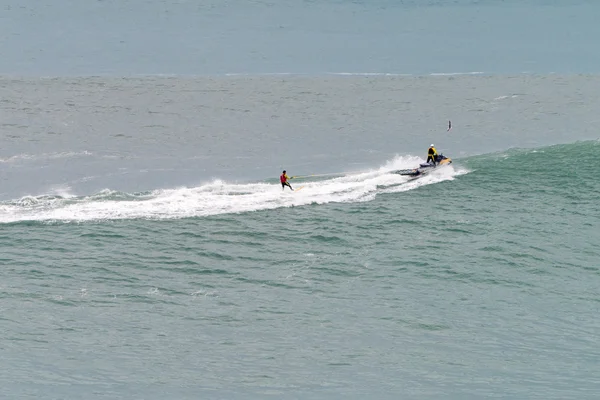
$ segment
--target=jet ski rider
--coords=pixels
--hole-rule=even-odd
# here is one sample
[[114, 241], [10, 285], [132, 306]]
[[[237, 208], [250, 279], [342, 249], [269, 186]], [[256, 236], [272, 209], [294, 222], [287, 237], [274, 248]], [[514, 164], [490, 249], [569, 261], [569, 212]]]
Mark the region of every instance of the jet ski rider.
[[437, 161], [437, 155], [438, 157], [437, 151], [434, 146], [434, 144], [431, 144], [428, 150], [428, 154], [426, 162], [429, 163], [430, 159], [434, 166], [435, 166]]

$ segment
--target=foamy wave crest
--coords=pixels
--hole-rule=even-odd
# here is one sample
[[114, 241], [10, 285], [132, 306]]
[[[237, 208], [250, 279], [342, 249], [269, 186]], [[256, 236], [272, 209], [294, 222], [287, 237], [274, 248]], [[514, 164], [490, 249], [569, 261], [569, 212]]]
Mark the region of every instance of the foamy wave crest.
[[0, 158], [0, 162], [5, 163], [22, 160], [49, 160], [69, 158], [84, 157], [94, 155], [88, 151], [80, 151], [78, 152], [57, 152], [53, 153], [31, 154], [20, 154], [16, 155], [6, 158]]
[[[339, 71], [336, 72], [330, 71], [328, 72], [319, 72], [315, 73], [299, 72], [257, 72], [253, 73], [247, 72], [233, 72], [221, 74], [224, 76], [235, 77], [268, 76], [317, 76], [322, 75], [347, 76], [384, 77], [405, 77], [418, 76], [421, 74], [394, 72], [361, 72]], [[467, 72], [437, 72], [429, 73], [430, 76], [448, 76], [471, 75], [481, 75], [486, 74], [486, 72], [480, 71], [471, 71]]]
[[473, 71], [471, 72], [444, 72], [432, 73], [429, 75], [434, 76], [450, 76], [469, 75], [480, 75], [485, 74], [485, 72], [479, 71]]
[[493, 99], [497, 101], [499, 100], [503, 100], [511, 98], [516, 98], [520, 96], [515, 94], [514, 94], [512, 95], [507, 95], [499, 96]]
[[367, 77], [374, 76], [402, 76], [404, 77], [413, 76], [413, 74], [394, 73], [378, 72], [328, 72], [327, 75], [348, 76], [363, 76]]
[[30, 196], [14, 201], [0, 204], [0, 223], [9, 223], [21, 221], [82, 221], [128, 219], [168, 219], [197, 217], [233, 213], [240, 213], [304, 205], [351, 202], [361, 202], [373, 200], [379, 192], [391, 193], [415, 189], [421, 186], [452, 179], [465, 171], [456, 170], [452, 165], [436, 170], [424, 177], [415, 180], [392, 172], [402, 169], [411, 168], [423, 161], [420, 157], [398, 156], [377, 169], [339, 176], [300, 179], [291, 181], [296, 189], [305, 186], [299, 191], [282, 190], [279, 184], [261, 182], [242, 184], [233, 184], [218, 180], [196, 187], [167, 189], [141, 193], [125, 193], [108, 190], [87, 197], [44, 196]]

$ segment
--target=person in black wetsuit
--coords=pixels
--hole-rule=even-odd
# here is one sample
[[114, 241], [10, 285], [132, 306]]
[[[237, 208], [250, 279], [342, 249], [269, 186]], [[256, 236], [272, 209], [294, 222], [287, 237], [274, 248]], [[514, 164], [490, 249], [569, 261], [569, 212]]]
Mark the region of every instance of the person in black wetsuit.
[[438, 156], [437, 151], [434, 146], [434, 144], [431, 144], [428, 150], [427, 163], [429, 163], [431, 159], [431, 161], [433, 164], [435, 166], [437, 162], [437, 158]]

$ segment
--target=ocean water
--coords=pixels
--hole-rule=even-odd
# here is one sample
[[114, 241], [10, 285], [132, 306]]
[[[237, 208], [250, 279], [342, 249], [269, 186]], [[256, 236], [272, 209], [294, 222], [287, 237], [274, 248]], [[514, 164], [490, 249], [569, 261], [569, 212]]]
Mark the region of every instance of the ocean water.
[[[600, 262], [600, 162], [598, 54], [595, 50], [597, 3], [548, 1], [260, 2], [59, 1], [29, 5], [1, 0], [0, 124], [0, 398], [97, 399], [405, 399], [596, 399], [600, 390]], [[420, 164], [431, 142], [454, 163], [414, 180], [393, 172]], [[285, 168], [298, 191], [282, 191], [277, 178]]]
[[158, 74], [287, 73], [368, 72], [412, 74], [481, 72], [498, 74], [527, 72], [552, 73], [596, 73], [600, 64], [597, 40], [600, 35], [600, 4], [595, 0], [292, 0], [271, 1], [263, 0], [194, 1], [184, 0], [115, 0], [85, 1], [71, 0], [23, 2], [16, 0], [0, 0], [0, 44], [2, 49], [0, 72], [7, 74], [44, 76]]

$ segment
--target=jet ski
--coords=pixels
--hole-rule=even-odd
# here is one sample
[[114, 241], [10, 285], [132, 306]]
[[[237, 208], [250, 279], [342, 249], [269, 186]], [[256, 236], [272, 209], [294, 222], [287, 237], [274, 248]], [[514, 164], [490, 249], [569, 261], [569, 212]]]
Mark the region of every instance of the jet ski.
[[428, 173], [440, 167], [451, 164], [452, 160], [442, 154], [436, 155], [436, 163], [421, 163], [418, 168], [393, 171], [396, 173], [405, 176], [419, 177]]

